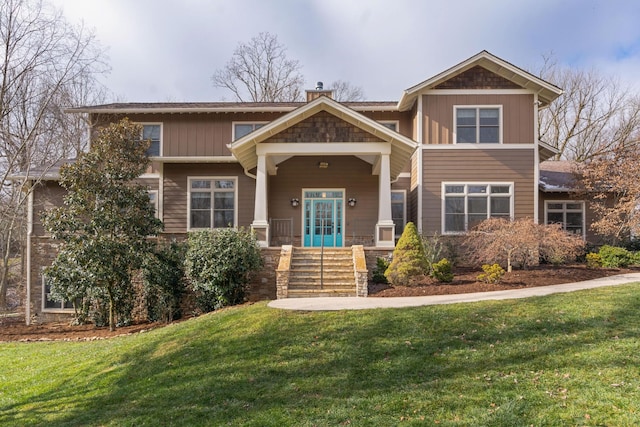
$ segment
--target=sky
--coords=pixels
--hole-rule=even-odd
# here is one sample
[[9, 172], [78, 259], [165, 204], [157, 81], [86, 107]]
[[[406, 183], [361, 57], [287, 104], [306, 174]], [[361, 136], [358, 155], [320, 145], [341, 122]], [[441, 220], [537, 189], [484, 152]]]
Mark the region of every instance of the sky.
[[112, 93], [112, 102], [183, 102], [234, 101], [230, 92], [212, 86], [211, 75], [228, 62], [238, 44], [248, 42], [260, 32], [274, 33], [287, 49], [287, 56], [300, 62], [306, 80], [305, 89], [314, 89], [317, 81], [328, 83], [339, 79], [361, 87], [368, 101], [397, 101], [405, 90], [485, 50], [521, 68], [536, 71], [550, 54], [558, 64], [589, 70], [594, 69], [640, 91], [640, 0], [282, 0], [52, 0], [53, 4], [61, 9], [69, 22], [91, 28], [106, 51], [111, 71], [101, 80]]

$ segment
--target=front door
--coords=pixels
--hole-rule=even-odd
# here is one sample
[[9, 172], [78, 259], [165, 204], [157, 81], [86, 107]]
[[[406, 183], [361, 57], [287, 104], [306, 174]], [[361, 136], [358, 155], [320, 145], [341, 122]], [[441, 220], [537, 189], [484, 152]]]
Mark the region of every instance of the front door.
[[343, 243], [343, 192], [332, 190], [313, 190], [311, 191], [305, 191], [304, 204], [304, 247], [342, 247]]

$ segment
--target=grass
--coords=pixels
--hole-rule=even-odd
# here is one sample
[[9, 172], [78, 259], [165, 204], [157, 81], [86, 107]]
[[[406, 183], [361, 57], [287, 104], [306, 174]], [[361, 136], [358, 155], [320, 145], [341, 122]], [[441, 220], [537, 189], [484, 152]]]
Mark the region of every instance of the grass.
[[92, 342], [0, 343], [0, 425], [47, 425], [154, 426], [158, 425], [307, 426], [350, 425], [354, 426], [425, 425], [481, 426], [640, 425], [640, 284], [529, 299], [415, 308], [323, 313], [287, 312], [268, 308], [264, 303], [229, 309], [139, 335]]

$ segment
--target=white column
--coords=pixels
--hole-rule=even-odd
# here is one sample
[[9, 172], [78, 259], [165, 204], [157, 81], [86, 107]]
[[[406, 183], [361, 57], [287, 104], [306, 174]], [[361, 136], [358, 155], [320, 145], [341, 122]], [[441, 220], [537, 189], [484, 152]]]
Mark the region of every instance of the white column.
[[257, 163], [256, 182], [254, 213], [254, 219], [251, 227], [256, 232], [259, 245], [267, 248], [269, 242], [269, 231], [267, 201], [267, 178], [266, 155], [259, 155]]
[[376, 246], [381, 247], [394, 247], [395, 243], [394, 229], [395, 229], [392, 218], [391, 205], [391, 190], [390, 167], [390, 154], [381, 154], [380, 161], [379, 190], [378, 221], [376, 225]]

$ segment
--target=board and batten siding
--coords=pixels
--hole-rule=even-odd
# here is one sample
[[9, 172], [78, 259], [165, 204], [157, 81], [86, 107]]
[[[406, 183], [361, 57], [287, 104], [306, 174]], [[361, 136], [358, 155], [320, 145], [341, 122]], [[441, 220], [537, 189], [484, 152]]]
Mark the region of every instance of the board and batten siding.
[[486, 106], [502, 106], [503, 144], [534, 144], [534, 123], [533, 118], [534, 112], [533, 95], [524, 94], [502, 95], [437, 95], [423, 95], [424, 125], [424, 144], [454, 144], [454, 106], [462, 106], [466, 105], [473, 106], [479, 105]]
[[423, 151], [423, 205], [422, 209], [423, 217], [423, 230], [425, 234], [442, 233], [441, 225], [442, 209], [442, 182], [476, 182], [480, 183], [501, 182], [514, 182], [514, 214], [515, 218], [534, 217], [535, 202], [534, 193], [538, 190], [534, 187], [535, 149], [529, 149], [489, 149], [485, 150], [477, 149], [429, 149]]
[[238, 204], [237, 208], [238, 226], [249, 227], [253, 220], [254, 212], [255, 188], [255, 180], [245, 175], [241, 166], [235, 162], [231, 164], [164, 164], [164, 193], [163, 208], [165, 233], [183, 233], [187, 232], [188, 184], [188, 177], [237, 177], [237, 196]]
[[[293, 219], [294, 245], [299, 245], [302, 233], [303, 199], [303, 189], [344, 189], [345, 207], [345, 224], [344, 237], [345, 247], [355, 239], [355, 244], [372, 245], [378, 210], [378, 175], [372, 175], [372, 165], [354, 156], [301, 156], [288, 159], [278, 165], [277, 175], [269, 176], [268, 189], [269, 217], [275, 219]], [[350, 198], [356, 198], [357, 202], [356, 207], [349, 207], [345, 202]], [[295, 208], [291, 206], [291, 198], [298, 198], [301, 204]], [[328, 169], [321, 169], [317, 166], [321, 161], [329, 163]]]

